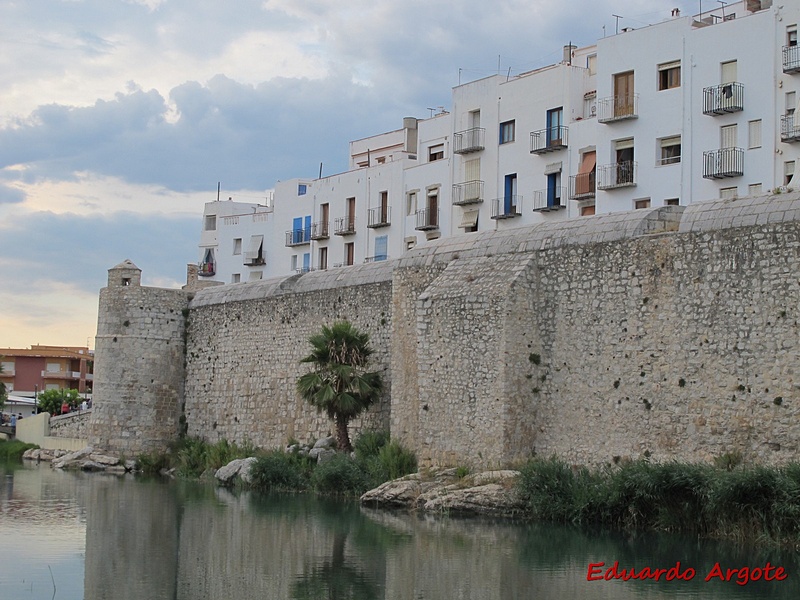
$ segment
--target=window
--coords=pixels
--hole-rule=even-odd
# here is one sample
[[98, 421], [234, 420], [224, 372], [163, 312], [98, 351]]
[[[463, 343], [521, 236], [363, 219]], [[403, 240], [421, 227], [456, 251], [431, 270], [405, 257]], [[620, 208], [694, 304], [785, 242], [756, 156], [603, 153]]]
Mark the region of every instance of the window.
[[302, 272], [309, 272], [310, 270], [310, 257], [311, 257], [310, 253], [304, 253], [303, 256], [303, 263]]
[[297, 270], [298, 260], [298, 256], [296, 255], [292, 255], [290, 261], [290, 269], [291, 271], [295, 271]]
[[651, 204], [650, 198], [645, 198], [639, 199], [634, 200], [634, 209], [643, 209], [650, 208]]
[[479, 210], [475, 209], [476, 210], [465, 210], [463, 214], [461, 222], [459, 226], [460, 228], [464, 228], [465, 233], [476, 232], [478, 231], [478, 226]]
[[791, 182], [794, 174], [795, 168], [795, 161], [786, 161], [784, 164], [784, 184], [782, 185], [788, 186]]
[[251, 271], [248, 277], [248, 281], [252, 282], [261, 280], [263, 277], [263, 271]]
[[737, 82], [737, 60], [730, 61], [721, 63], [721, 83], [723, 84]]
[[233, 240], [233, 255], [240, 255], [242, 252], [242, 240], [241, 238], [237, 238]]
[[563, 142], [562, 138], [563, 116], [563, 107], [547, 110], [547, 147], [560, 146]]
[[354, 264], [354, 242], [345, 243], [344, 264], [349, 266]]
[[587, 68], [589, 72], [589, 75], [594, 75], [597, 71], [597, 57], [596, 53], [591, 55], [587, 56]]
[[60, 388], [59, 384], [57, 383], [47, 383], [45, 386], [45, 390], [59, 390]]
[[762, 121], [760, 120], [753, 120], [748, 122], [748, 149], [760, 148], [762, 144]]
[[376, 237], [374, 243], [374, 249], [375, 253], [374, 258], [375, 261], [382, 261], [387, 259], [388, 249], [388, 236], [385, 235]]
[[231, 279], [231, 283], [240, 283], [241, 281], [241, 274], [237, 273], [233, 273]]
[[319, 260], [318, 262], [320, 270], [327, 270], [328, 252], [328, 247], [320, 247], [319, 250]]
[[678, 163], [681, 161], [681, 136], [673, 136], [659, 140], [660, 150], [660, 155], [659, 164], [664, 165]]
[[635, 114], [634, 87], [634, 71], [630, 71], [614, 75], [614, 117], [627, 117]]
[[415, 214], [417, 210], [417, 193], [418, 192], [415, 191], [407, 193], [406, 215], [410, 216]]
[[785, 94], [785, 112], [787, 115], [795, 112], [797, 106], [796, 97], [796, 91], [792, 91]]
[[427, 189], [427, 201], [426, 208], [428, 212], [425, 224], [432, 227], [438, 227], [439, 203], [439, 187]]
[[720, 188], [720, 199], [734, 199], [738, 197], [738, 187], [728, 187], [726, 188]]
[[511, 120], [500, 124], [500, 136], [499, 143], [504, 144], [512, 142], [515, 140], [515, 121]]
[[762, 183], [756, 183], [748, 185], [748, 196], [758, 196], [762, 195]]
[[591, 216], [595, 215], [595, 206], [594, 204], [586, 206], [580, 208], [580, 216]]
[[508, 215], [517, 213], [518, 198], [517, 195], [517, 173], [506, 175], [504, 181], [504, 194], [502, 211], [497, 214]]
[[669, 62], [658, 66], [658, 90], [665, 90], [680, 87], [681, 71], [680, 61]]
[[634, 183], [634, 138], [628, 138], [615, 141], [616, 169], [616, 185], [630, 184]]
[[669, 199], [665, 199], [664, 204], [666, 206], [679, 206], [680, 204], [679, 198], [667, 198]]
[[737, 124], [725, 126], [720, 127], [721, 138], [720, 136], [721, 148], [735, 148], [737, 145]]
[[547, 207], [555, 207], [562, 206], [561, 197], [561, 171], [558, 172], [547, 174]]
[[379, 164], [385, 164], [386, 160], [386, 157], [379, 157], [376, 159], [376, 163]]
[[787, 27], [787, 46], [792, 47], [797, 46], [797, 25], [791, 25]]
[[48, 362], [47, 364], [46, 362], [46, 371], [49, 373], [57, 373], [61, 371], [61, 365], [58, 363], [52, 363]]
[[379, 195], [380, 201], [380, 223], [389, 223], [389, 216], [388, 195], [388, 191], [381, 191]]
[[216, 231], [216, 215], [207, 215], [205, 218], [205, 223], [204, 227], [205, 231]]
[[596, 92], [590, 92], [584, 95], [583, 116], [586, 119], [595, 117], [597, 112]]
[[444, 144], [439, 144], [429, 147], [429, 162], [434, 162], [432, 161], [440, 160], [444, 158]]
[[307, 191], [307, 185], [305, 184], [298, 184], [298, 196], [306, 195]]

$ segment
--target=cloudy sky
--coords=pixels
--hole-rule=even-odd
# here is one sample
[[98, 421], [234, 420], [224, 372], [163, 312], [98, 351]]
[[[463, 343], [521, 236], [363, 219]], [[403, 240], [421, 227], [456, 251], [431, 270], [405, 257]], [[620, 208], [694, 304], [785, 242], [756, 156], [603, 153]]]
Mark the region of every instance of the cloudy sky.
[[196, 261], [203, 203], [215, 199], [218, 180], [224, 196], [247, 202], [262, 200], [278, 179], [315, 176], [322, 161], [328, 174], [346, 169], [348, 141], [398, 128], [404, 116], [429, 117], [429, 107], [449, 107], [451, 86], [501, 71], [512, 75], [560, 60], [562, 47], [570, 41], [582, 47], [615, 30], [615, 14], [623, 16], [619, 26], [639, 27], [666, 19], [674, 6], [691, 15], [700, 5], [696, 0], [403, 0], [45, 0], [0, 0], [0, 348], [37, 344], [94, 345], [98, 291], [105, 284], [108, 268], [130, 257], [143, 271], [143, 284], [175, 288], [185, 281], [185, 263]]

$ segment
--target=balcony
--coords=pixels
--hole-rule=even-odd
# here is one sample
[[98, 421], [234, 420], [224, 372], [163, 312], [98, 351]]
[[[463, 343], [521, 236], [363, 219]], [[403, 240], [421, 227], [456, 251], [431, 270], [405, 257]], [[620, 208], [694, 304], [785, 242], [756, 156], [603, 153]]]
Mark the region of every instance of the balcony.
[[795, 45], [793, 46], [784, 46], [782, 49], [782, 60], [783, 72], [789, 74], [800, 72], [800, 46]]
[[596, 177], [595, 170], [591, 172], [570, 176], [569, 181], [569, 199], [574, 200], [581, 200], [594, 198], [596, 194]]
[[344, 217], [336, 218], [334, 226], [334, 235], [343, 236], [355, 235], [355, 216], [346, 216]]
[[703, 114], [711, 116], [720, 115], [741, 111], [743, 110], [744, 94], [744, 86], [740, 83], [734, 82], [703, 88]]
[[533, 198], [533, 212], [547, 212], [560, 210], [567, 207], [563, 201], [566, 197], [566, 191], [564, 187], [556, 187], [552, 188], [534, 191]]
[[623, 120], [638, 118], [638, 103], [639, 97], [637, 93], [631, 95], [607, 97], [597, 100], [597, 120], [601, 123], [610, 123]]
[[521, 216], [521, 208], [522, 196], [516, 195], [511, 195], [501, 198], [497, 198], [492, 201], [492, 206], [491, 219], [499, 220], [513, 218]]
[[564, 126], [557, 126], [533, 132], [530, 135], [531, 148], [530, 151], [533, 154], [543, 154], [556, 151], [567, 148], [568, 138], [568, 127]]
[[328, 220], [323, 222], [319, 222], [311, 224], [311, 240], [323, 240], [329, 238], [329, 224]]
[[286, 231], [286, 240], [285, 247], [291, 247], [309, 244], [311, 239], [311, 228], [305, 228], [301, 229], [297, 229]]
[[214, 262], [202, 262], [198, 264], [198, 276], [203, 277], [210, 277], [216, 274]]
[[388, 255], [384, 254], [380, 254], [382, 255], [377, 255], [369, 257], [365, 257], [364, 262], [364, 263], [368, 263], [384, 261], [388, 259]]
[[703, 178], [710, 179], [719, 179], [742, 176], [743, 174], [744, 152], [743, 148], [724, 148], [717, 150], [711, 150], [703, 153]]
[[457, 154], [466, 154], [483, 150], [485, 147], [485, 128], [472, 128], [454, 134], [454, 147], [453, 152]]
[[71, 380], [80, 380], [80, 372], [68, 370], [69, 371], [45, 371], [47, 370], [41, 372], [41, 377], [44, 379]]
[[484, 199], [484, 182], [479, 180], [475, 180], [452, 185], [452, 204], [461, 206], [471, 204], [482, 203]]
[[369, 209], [368, 216], [368, 228], [380, 228], [390, 226], [390, 221], [391, 207], [387, 205], [384, 205], [379, 207]]
[[416, 211], [416, 223], [415, 230], [422, 231], [427, 231], [439, 229], [438, 209], [425, 208]]
[[794, 114], [788, 114], [781, 117], [781, 129], [780, 133], [782, 142], [793, 142], [800, 141], [800, 127], [795, 126], [794, 121]]
[[603, 190], [614, 189], [624, 187], [632, 187], [637, 185], [636, 179], [638, 163], [634, 161], [623, 161], [625, 162], [615, 163], [598, 167], [597, 188]]

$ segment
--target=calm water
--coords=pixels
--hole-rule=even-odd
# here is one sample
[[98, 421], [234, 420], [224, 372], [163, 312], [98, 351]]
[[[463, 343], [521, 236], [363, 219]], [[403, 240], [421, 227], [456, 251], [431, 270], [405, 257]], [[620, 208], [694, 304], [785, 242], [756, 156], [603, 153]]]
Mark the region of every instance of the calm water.
[[[728, 545], [667, 536], [630, 537], [605, 534], [592, 535], [558, 527], [541, 527], [473, 519], [437, 518], [363, 509], [351, 503], [321, 501], [302, 496], [261, 497], [179, 482], [146, 481], [125, 477], [52, 471], [49, 466], [14, 468], [0, 466], [3, 488], [0, 498], [0, 599], [131, 600], [373, 599], [607, 599], [715, 598], [800, 599], [800, 568], [796, 554], [738, 549]], [[670, 568], [678, 562], [697, 571], [692, 581], [587, 581], [588, 564], [616, 561], [623, 567]], [[768, 561], [787, 570], [786, 581], [737, 583], [703, 580], [717, 561], [726, 567], [762, 566]]]

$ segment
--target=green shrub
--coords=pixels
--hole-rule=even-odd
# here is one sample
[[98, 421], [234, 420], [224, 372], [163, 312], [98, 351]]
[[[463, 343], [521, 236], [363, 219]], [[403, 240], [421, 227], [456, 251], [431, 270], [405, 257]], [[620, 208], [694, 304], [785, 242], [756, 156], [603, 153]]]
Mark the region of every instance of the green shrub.
[[575, 495], [575, 476], [569, 465], [553, 457], [549, 459], [533, 458], [521, 468], [517, 484], [520, 497], [526, 504], [534, 517], [541, 520], [565, 523], [573, 522], [578, 517], [574, 501]]
[[136, 462], [136, 469], [145, 474], [155, 474], [159, 473], [164, 469], [170, 469], [170, 461], [169, 456], [165, 453], [151, 453], [149, 454], [142, 454], [137, 457]]
[[260, 456], [252, 466], [250, 472], [253, 488], [262, 491], [300, 491], [308, 488], [310, 474], [313, 468], [313, 460], [295, 453], [286, 453], [279, 450], [275, 450]]
[[377, 456], [380, 451], [389, 441], [389, 434], [384, 431], [365, 431], [359, 436], [354, 445], [354, 450], [358, 459], [367, 459], [368, 457]]
[[349, 495], [360, 495], [370, 488], [370, 479], [367, 473], [359, 462], [350, 458], [347, 454], [337, 453], [328, 460], [318, 464], [315, 468], [311, 477], [312, 486], [318, 492], [326, 494]]
[[25, 443], [18, 440], [0, 440], [0, 460], [4, 460], [8, 461], [15, 460], [21, 460], [23, 453], [29, 449], [38, 448], [38, 445]]

